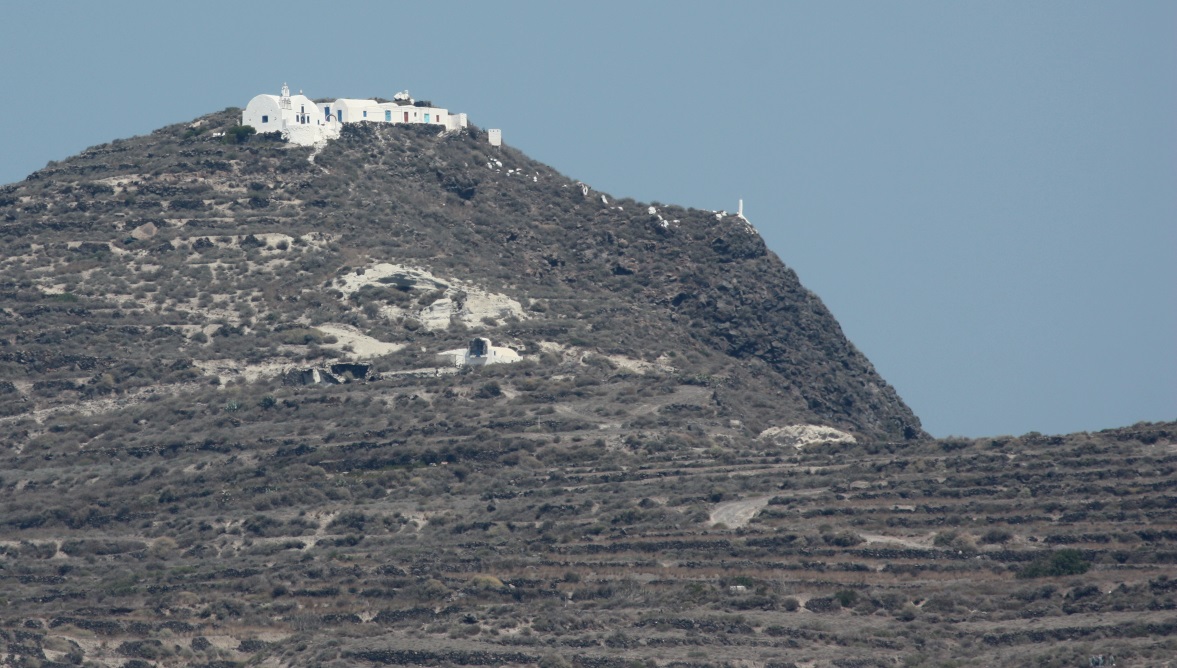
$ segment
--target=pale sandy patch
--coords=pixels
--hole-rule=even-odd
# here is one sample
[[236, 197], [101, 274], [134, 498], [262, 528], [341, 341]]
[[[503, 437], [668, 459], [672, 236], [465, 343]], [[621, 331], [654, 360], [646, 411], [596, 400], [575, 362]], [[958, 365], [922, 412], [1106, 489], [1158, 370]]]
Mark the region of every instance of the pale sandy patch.
[[345, 300], [352, 294], [366, 286], [407, 286], [417, 295], [436, 290], [443, 291], [437, 300], [423, 306], [413, 305], [407, 308], [386, 305], [380, 310], [383, 316], [391, 320], [409, 317], [418, 320], [428, 330], [442, 330], [448, 328], [452, 320], [458, 320], [471, 329], [485, 329], [484, 319], [502, 320], [507, 318], [526, 319], [528, 315], [519, 302], [503, 294], [489, 291], [478, 285], [456, 279], [439, 277], [422, 268], [388, 263], [377, 263], [364, 267], [361, 274], [354, 272], [336, 279], [336, 285]]
[[389, 354], [405, 348], [404, 344], [381, 341], [365, 334], [353, 326], [342, 324], [322, 324], [314, 327], [324, 333], [335, 337], [338, 341], [333, 344], [322, 344], [322, 347], [336, 349], [347, 354], [353, 359], [365, 359]]
[[763, 496], [754, 498], [720, 503], [713, 508], [710, 514], [710, 525], [723, 524], [730, 528], [737, 528], [747, 525], [756, 514], [767, 505], [772, 496]]

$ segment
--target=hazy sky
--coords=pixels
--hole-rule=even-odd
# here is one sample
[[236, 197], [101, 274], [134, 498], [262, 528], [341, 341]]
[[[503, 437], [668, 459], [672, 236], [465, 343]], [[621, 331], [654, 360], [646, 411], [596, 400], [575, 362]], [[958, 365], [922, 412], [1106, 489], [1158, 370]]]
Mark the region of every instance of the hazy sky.
[[0, 36], [6, 116], [0, 127], [0, 182], [7, 183], [90, 146], [245, 103], [258, 92], [276, 93], [283, 81], [313, 97], [390, 97], [399, 89], [469, 115], [473, 124], [504, 129], [504, 141], [601, 191], [643, 200], [735, 211], [738, 197], [769, 245], [833, 311], [847, 334], [937, 436], [1093, 430], [1177, 416], [1177, 2], [522, 2], [336, 3], [287, 0], [280, 2], [43, 2], [6, 5]]

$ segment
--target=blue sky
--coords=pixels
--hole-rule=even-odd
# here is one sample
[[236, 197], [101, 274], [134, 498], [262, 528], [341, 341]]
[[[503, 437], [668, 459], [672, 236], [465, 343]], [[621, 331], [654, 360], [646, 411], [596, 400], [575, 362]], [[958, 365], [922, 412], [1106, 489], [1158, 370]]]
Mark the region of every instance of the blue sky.
[[328, 3], [291, 0], [280, 3], [44, 2], [6, 6], [0, 36], [8, 114], [0, 129], [0, 182], [7, 183], [90, 146], [246, 102], [257, 92], [276, 92], [283, 80], [313, 96], [389, 96], [401, 89], [469, 115], [478, 126], [503, 128], [505, 141], [600, 190], [641, 200], [734, 211], [738, 197], [769, 245], [831, 309], [850, 337], [937, 436], [1072, 432], [1177, 418], [1177, 2], [860, 2]]

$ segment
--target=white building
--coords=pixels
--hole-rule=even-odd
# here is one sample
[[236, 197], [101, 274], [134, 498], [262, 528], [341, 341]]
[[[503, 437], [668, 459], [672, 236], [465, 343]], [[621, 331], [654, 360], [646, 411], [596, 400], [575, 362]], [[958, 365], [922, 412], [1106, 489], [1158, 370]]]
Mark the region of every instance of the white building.
[[480, 366], [518, 362], [522, 359], [519, 354], [510, 348], [493, 346], [488, 338], [479, 337], [472, 340], [467, 348], [445, 351], [439, 355], [455, 366]]
[[447, 109], [428, 106], [421, 106], [409, 100], [399, 100], [391, 102], [379, 102], [373, 99], [359, 99], [341, 98], [334, 102], [321, 105], [324, 120], [348, 123], [365, 121], [398, 124], [407, 123], [436, 125], [451, 131], [467, 127], [468, 122], [466, 114], [450, 114]]
[[466, 113], [451, 114], [447, 109], [428, 106], [420, 106], [408, 95], [408, 91], [395, 94], [393, 102], [379, 102], [374, 99], [341, 98], [332, 102], [316, 103], [301, 94], [291, 96], [288, 87], [284, 84], [280, 95], [260, 94], [251, 100], [242, 114], [242, 125], [252, 126], [260, 133], [280, 131], [288, 141], [302, 145], [312, 145], [338, 136], [341, 124], [367, 121], [396, 124], [405, 123], [434, 125], [449, 130], [458, 130], [468, 126]]
[[242, 124], [254, 127], [258, 133], [281, 132], [295, 125], [322, 125], [322, 118], [318, 105], [301, 93], [292, 96], [288, 86], [284, 84], [279, 95], [261, 94], [256, 96], [249, 102], [242, 115]]
[[376, 120], [376, 108], [379, 104], [376, 100], [368, 99], [354, 99], [342, 98], [321, 105], [323, 117], [326, 121], [349, 122], [356, 122], [362, 120], [368, 120], [368, 116], [372, 115], [372, 120]]

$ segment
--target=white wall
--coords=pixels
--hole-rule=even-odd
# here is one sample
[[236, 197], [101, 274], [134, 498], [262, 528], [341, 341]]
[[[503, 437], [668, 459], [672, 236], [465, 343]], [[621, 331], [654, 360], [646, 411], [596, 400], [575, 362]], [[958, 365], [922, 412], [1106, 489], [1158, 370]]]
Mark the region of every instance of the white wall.
[[[379, 105], [375, 100], [367, 99], [358, 99], [342, 98], [337, 100], [331, 105], [334, 113], [338, 114], [338, 111], [343, 111], [343, 116], [342, 121], [346, 123], [357, 122], [364, 120], [369, 120], [373, 121], [377, 120], [373, 110]], [[369, 118], [364, 118], [362, 112], [367, 109], [369, 112]], [[379, 113], [381, 121], [383, 118], [383, 114]]]
[[295, 125], [318, 125], [321, 121], [321, 113], [315, 103], [304, 95], [291, 95], [290, 100], [290, 109], [281, 108], [279, 96], [263, 94], [254, 97], [248, 104], [242, 115], [242, 125], [250, 125], [260, 133], [280, 131]]
[[[254, 127], [258, 133], [280, 131], [282, 127], [282, 116], [278, 101], [278, 96], [261, 94], [250, 100], [242, 115], [242, 125], [248, 125]], [[266, 123], [262, 121], [263, 116], [267, 118]]]
[[[409, 108], [403, 107], [393, 102], [391, 103], [382, 103], [378, 105], [379, 112], [376, 119], [381, 122], [399, 123], [403, 123], [403, 112]], [[389, 120], [385, 122], [387, 112]]]
[[494, 364], [506, 364], [518, 362], [522, 359], [515, 351], [508, 348], [492, 347], [486, 357], [475, 357], [471, 356], [467, 353], [465, 357], [465, 364], [472, 366], [480, 366]]
[[337, 122], [337, 117], [335, 114], [336, 109], [335, 108], [333, 100], [332, 102], [320, 103], [316, 103], [318, 117], [321, 122], [327, 123], [326, 116], [329, 110], [333, 117], [333, 122]]
[[520, 361], [520, 356], [513, 349], [502, 347], [494, 347], [488, 338], [479, 337], [485, 343], [486, 353], [484, 356], [475, 356], [471, 355], [468, 348], [463, 360], [465, 365], [477, 366], [494, 364], [511, 363]]
[[425, 123], [425, 114], [429, 117], [428, 123], [445, 127], [448, 125], [447, 120], [449, 115], [448, 110], [443, 108], [429, 107], [419, 108], [423, 113], [421, 122]]
[[[405, 123], [405, 113], [409, 114], [407, 122], [425, 124], [447, 126], [449, 114], [447, 109], [432, 107], [417, 107], [409, 105], [382, 104], [380, 108], [391, 110], [393, 123]], [[383, 112], [380, 119], [383, 120]], [[425, 121], [427, 115], [429, 120]]]
[[486, 344], [486, 355], [477, 357], [470, 355], [469, 347], [449, 350], [439, 354], [440, 361], [444, 364], [450, 364], [458, 367], [467, 366], [482, 366], [490, 364], [506, 364], [518, 362], [522, 360], [521, 356], [515, 351], [509, 348], [491, 346], [489, 338], [479, 337]]
[[324, 143], [328, 140], [338, 138], [342, 126], [338, 123], [321, 123], [291, 124], [283, 131], [283, 138], [288, 142], [302, 146], [310, 146]]
[[322, 121], [316, 104], [306, 96], [300, 94], [291, 96], [291, 110], [286, 111], [288, 126], [297, 124], [306, 125], [315, 125], [317, 121]]

